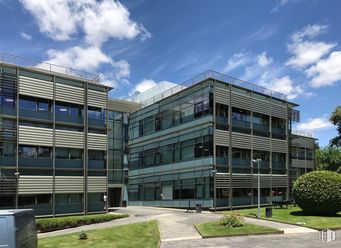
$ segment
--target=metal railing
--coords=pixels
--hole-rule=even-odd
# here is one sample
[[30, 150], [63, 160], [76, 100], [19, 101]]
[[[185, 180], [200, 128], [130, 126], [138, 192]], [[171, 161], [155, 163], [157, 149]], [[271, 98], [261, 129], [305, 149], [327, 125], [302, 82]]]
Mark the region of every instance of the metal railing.
[[296, 135], [301, 136], [312, 138], [313, 138], [313, 134], [308, 132], [296, 130], [292, 130], [292, 134]]
[[288, 100], [286, 95], [266, 88], [252, 83], [248, 82], [229, 76], [216, 72], [212, 70], [209, 70], [196, 76], [191, 79], [184, 82], [163, 92], [163, 93], [157, 95], [141, 103], [144, 107], [152, 104], [165, 98], [193, 85], [210, 78], [229, 84], [244, 88], [267, 95], [284, 100]]
[[1, 63], [12, 64], [24, 67], [31, 68], [39, 69], [51, 72], [54, 72], [62, 74], [69, 76], [76, 77], [97, 83], [99, 83], [99, 75], [97, 74], [87, 72], [70, 68], [65, 67], [37, 60], [27, 58], [14, 55], [8, 53], [4, 53], [0, 52], [0, 61]]

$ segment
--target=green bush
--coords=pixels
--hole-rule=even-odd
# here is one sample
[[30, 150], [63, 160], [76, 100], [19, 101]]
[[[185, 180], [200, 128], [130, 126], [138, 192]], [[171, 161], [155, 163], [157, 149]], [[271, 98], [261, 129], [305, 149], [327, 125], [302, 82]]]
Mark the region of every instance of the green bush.
[[220, 225], [223, 226], [230, 228], [236, 227], [240, 227], [244, 225], [244, 222], [243, 217], [237, 214], [230, 214], [232, 215], [225, 214], [220, 221]]
[[335, 172], [329, 171], [313, 171], [302, 176], [298, 178], [294, 184], [293, 189], [293, 196], [297, 204], [305, 213], [315, 215], [333, 215], [340, 211], [341, 211], [341, 175]]
[[126, 217], [129, 215], [123, 214], [96, 214], [92, 215], [72, 216], [63, 217], [47, 218], [36, 219], [37, 226], [37, 229], [41, 232], [46, 232], [58, 230], [75, 227], [79, 226], [105, 222], [120, 218]]

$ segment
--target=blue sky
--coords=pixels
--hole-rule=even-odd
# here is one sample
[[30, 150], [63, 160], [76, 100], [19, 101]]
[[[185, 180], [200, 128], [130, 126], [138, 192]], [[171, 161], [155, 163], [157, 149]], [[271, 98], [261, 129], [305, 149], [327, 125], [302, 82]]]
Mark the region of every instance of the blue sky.
[[65, 0], [51, 1], [29, 0], [0, 0], [0, 16], [2, 31], [0, 42], [1, 51], [100, 74], [103, 83], [114, 86], [111, 97], [124, 97], [136, 91], [144, 91], [164, 81], [181, 83], [202, 72], [211, 69], [261, 85], [287, 94], [291, 101], [300, 104], [301, 122], [295, 128], [313, 133], [319, 140], [320, 145], [325, 146], [336, 133], [335, 129], [328, 121], [328, 117], [337, 105], [341, 105], [341, 48], [340, 17], [341, 2], [336, 0], [309, 0], [208, 1], [188, 0], [184, 1], [146, 0], [123, 1], [115, 2], [111, 0]]

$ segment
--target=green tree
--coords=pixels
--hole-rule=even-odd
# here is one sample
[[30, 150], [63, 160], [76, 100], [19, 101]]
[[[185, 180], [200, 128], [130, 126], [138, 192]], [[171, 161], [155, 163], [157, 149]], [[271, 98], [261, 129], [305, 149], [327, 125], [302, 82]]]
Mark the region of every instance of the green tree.
[[330, 145], [332, 146], [341, 147], [341, 106], [337, 106], [335, 110], [332, 114], [330, 118], [330, 122], [337, 127], [338, 136], [337, 136], [330, 140]]
[[341, 148], [333, 147], [326, 147], [318, 150], [317, 149], [315, 154], [316, 160], [317, 169], [322, 170], [327, 170], [336, 171], [340, 173], [341, 171]]

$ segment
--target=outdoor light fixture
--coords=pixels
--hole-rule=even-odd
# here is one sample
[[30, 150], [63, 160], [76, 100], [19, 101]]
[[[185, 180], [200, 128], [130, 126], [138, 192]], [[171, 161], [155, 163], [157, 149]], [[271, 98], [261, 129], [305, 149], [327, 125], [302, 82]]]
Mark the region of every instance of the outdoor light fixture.
[[[252, 159], [252, 162], [257, 163], [258, 171], [258, 191], [257, 189], [258, 193], [257, 191], [258, 195], [258, 210], [257, 217], [260, 218], [260, 169], [259, 171], [260, 167], [260, 162], [263, 160], [259, 159]], [[250, 166], [253, 167], [253, 164]]]

